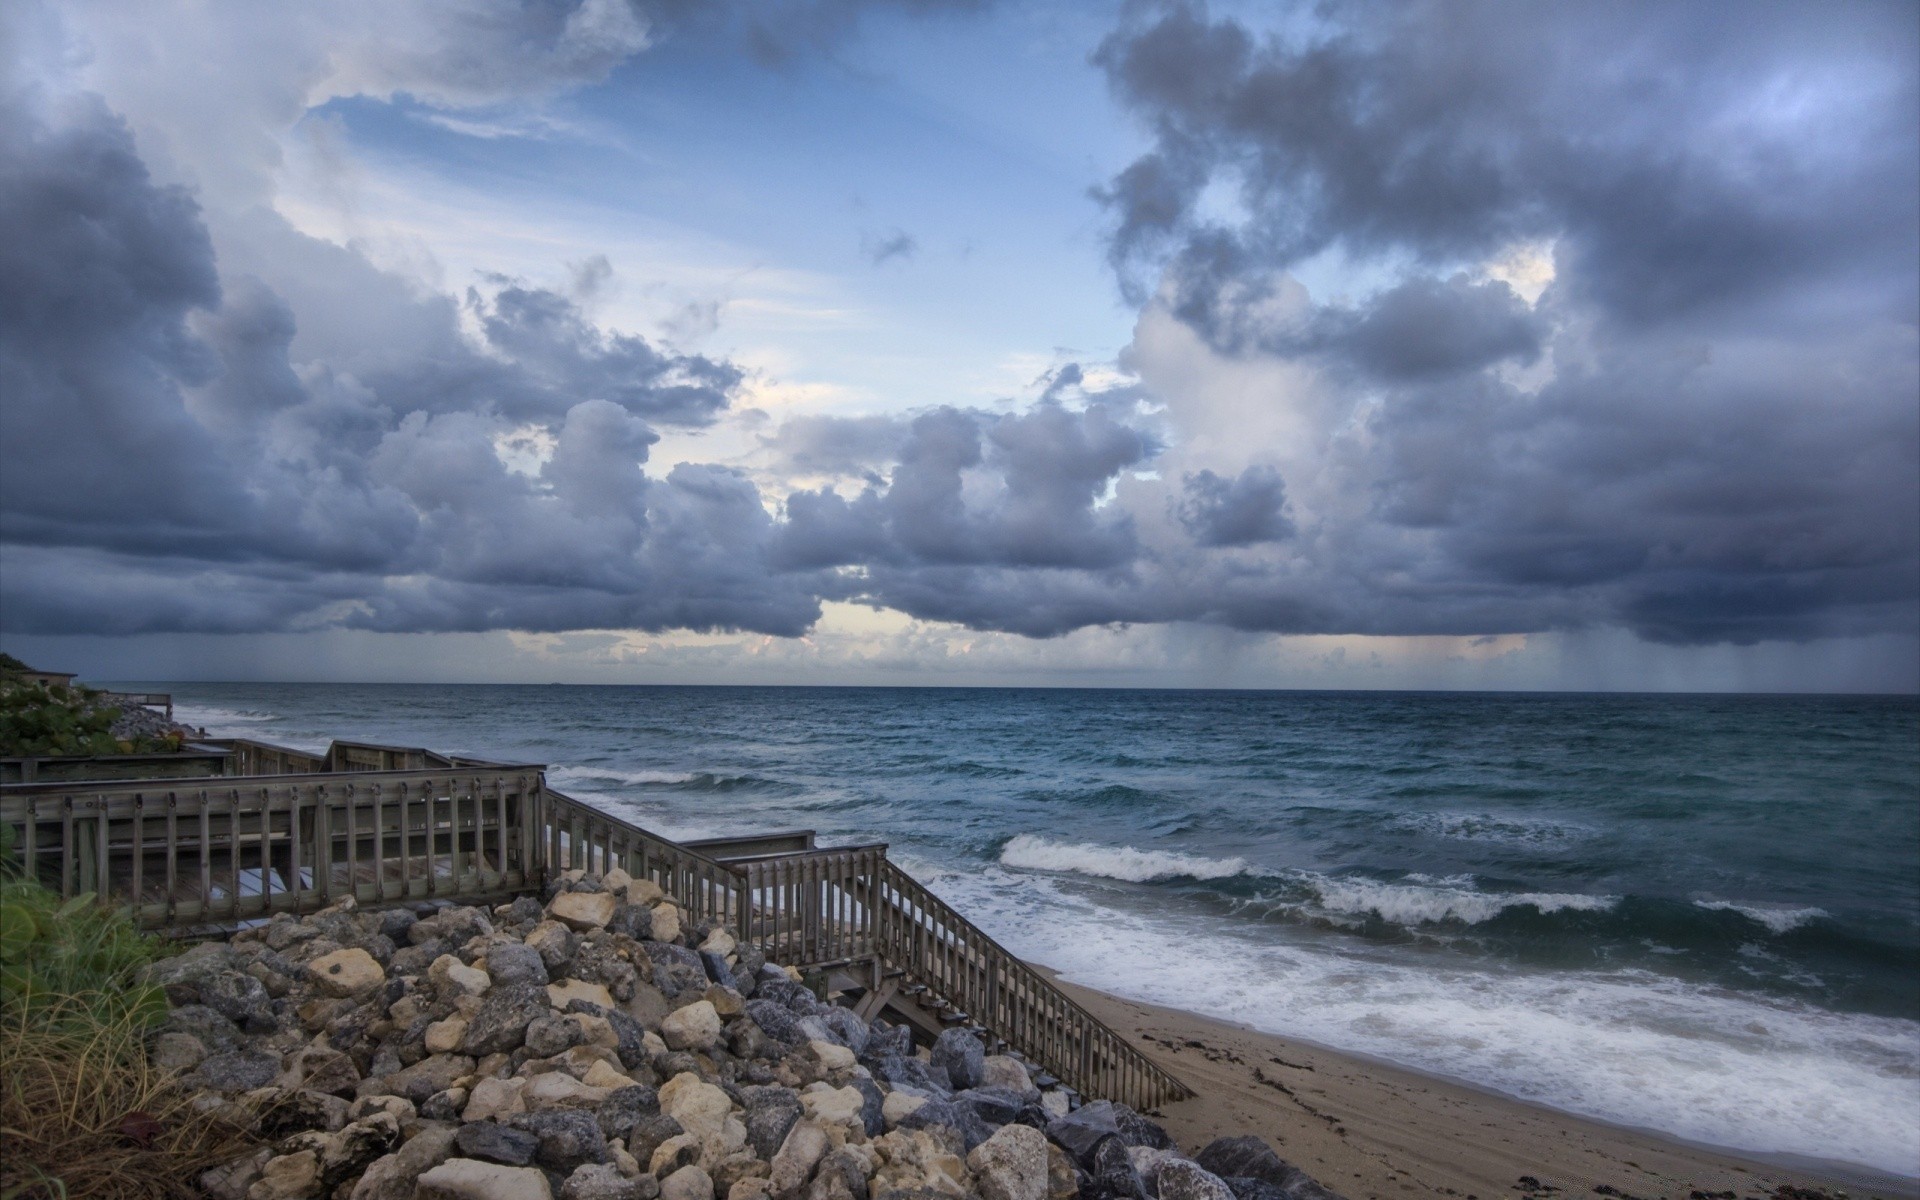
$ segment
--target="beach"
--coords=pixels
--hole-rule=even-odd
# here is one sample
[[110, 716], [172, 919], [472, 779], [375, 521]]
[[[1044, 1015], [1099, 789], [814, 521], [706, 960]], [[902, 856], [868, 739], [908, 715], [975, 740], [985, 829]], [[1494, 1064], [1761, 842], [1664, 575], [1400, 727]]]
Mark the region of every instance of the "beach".
[[1162, 1110], [1160, 1119], [1182, 1148], [1191, 1151], [1220, 1136], [1251, 1133], [1266, 1139], [1285, 1159], [1351, 1200], [1388, 1200], [1395, 1197], [1476, 1198], [1602, 1195], [1681, 1200], [1697, 1193], [1770, 1194], [1784, 1186], [1890, 1199], [1920, 1196], [1920, 1181], [1901, 1181], [1829, 1166], [1803, 1169], [1749, 1159], [1591, 1120], [1352, 1055], [1171, 1009], [1132, 1001], [1066, 982], [1054, 980], [1093, 1014], [1128, 1036], [1200, 1094]]

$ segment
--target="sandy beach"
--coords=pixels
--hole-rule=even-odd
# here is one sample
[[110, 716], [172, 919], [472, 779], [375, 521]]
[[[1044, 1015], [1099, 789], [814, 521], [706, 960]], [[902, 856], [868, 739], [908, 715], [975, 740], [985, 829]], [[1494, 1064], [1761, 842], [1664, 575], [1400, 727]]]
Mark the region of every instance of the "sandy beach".
[[1798, 1167], [1749, 1159], [1583, 1118], [1372, 1061], [1176, 1010], [1147, 1005], [1060, 981], [1061, 986], [1101, 1019], [1126, 1034], [1201, 1094], [1165, 1109], [1160, 1119], [1184, 1149], [1191, 1153], [1218, 1135], [1253, 1133], [1264, 1137], [1286, 1159], [1352, 1200], [1422, 1197], [1485, 1200], [1496, 1198], [1601, 1195], [1632, 1198], [1753, 1197], [1792, 1187], [1891, 1199], [1920, 1196], [1917, 1183], [1826, 1165]]

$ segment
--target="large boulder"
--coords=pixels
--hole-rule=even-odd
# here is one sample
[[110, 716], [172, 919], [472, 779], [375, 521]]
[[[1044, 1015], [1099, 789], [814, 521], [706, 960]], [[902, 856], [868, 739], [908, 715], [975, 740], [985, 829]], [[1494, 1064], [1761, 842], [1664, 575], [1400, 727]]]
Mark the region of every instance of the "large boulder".
[[489, 1121], [480, 1121], [461, 1126], [455, 1137], [456, 1150], [464, 1157], [513, 1166], [524, 1166], [532, 1163], [540, 1141], [533, 1133]]
[[774, 1086], [745, 1089], [745, 1119], [748, 1141], [757, 1157], [770, 1161], [778, 1151], [789, 1132], [802, 1115], [803, 1107], [798, 1094], [790, 1089]]
[[1252, 1136], [1218, 1138], [1195, 1155], [1195, 1163], [1227, 1183], [1238, 1196], [1243, 1190], [1251, 1193], [1254, 1189], [1245, 1185], [1235, 1186], [1239, 1180], [1254, 1180], [1279, 1190], [1291, 1200], [1338, 1200], [1337, 1194], [1320, 1185], [1304, 1172], [1281, 1159], [1262, 1139]]
[[470, 1019], [461, 1047], [464, 1052], [476, 1056], [514, 1051], [523, 1044], [527, 1027], [536, 1019], [548, 1015], [551, 1010], [546, 987], [529, 982], [491, 987]]
[[1159, 1200], [1237, 1200], [1234, 1192], [1224, 1180], [1191, 1161], [1175, 1157], [1161, 1162], [1155, 1176]]
[[977, 1180], [981, 1195], [987, 1200], [1047, 1200], [1048, 1186], [1047, 1138], [1038, 1131], [1023, 1125], [1005, 1125], [968, 1154], [967, 1161]]
[[514, 1128], [533, 1134], [540, 1141], [534, 1157], [538, 1164], [566, 1175], [583, 1163], [610, 1161], [608, 1146], [593, 1113], [576, 1109], [548, 1109], [512, 1115], [507, 1122]]
[[668, 1014], [661, 1024], [661, 1036], [672, 1050], [710, 1051], [719, 1041], [724, 1027], [712, 1003], [704, 999]]
[[530, 1167], [514, 1167], [454, 1157], [419, 1175], [415, 1195], [418, 1200], [553, 1200], [551, 1187], [546, 1175], [538, 1169]]
[[978, 1087], [984, 1080], [985, 1051], [980, 1039], [972, 1032], [962, 1029], [948, 1029], [940, 1034], [932, 1049], [931, 1063], [944, 1069], [952, 1087], [956, 1091]]
[[1050, 1122], [1046, 1130], [1047, 1136], [1071, 1153], [1082, 1166], [1090, 1169], [1094, 1153], [1103, 1140], [1118, 1137], [1120, 1131], [1113, 1105], [1109, 1101], [1101, 1100], [1086, 1105]]
[[386, 972], [368, 951], [356, 947], [338, 950], [315, 959], [307, 964], [307, 975], [325, 995], [344, 998], [368, 993], [386, 981]]

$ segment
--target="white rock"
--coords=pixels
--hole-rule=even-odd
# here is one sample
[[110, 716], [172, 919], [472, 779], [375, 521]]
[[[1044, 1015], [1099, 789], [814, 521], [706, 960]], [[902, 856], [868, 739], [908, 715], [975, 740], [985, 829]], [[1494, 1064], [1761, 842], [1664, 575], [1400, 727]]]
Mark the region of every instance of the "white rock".
[[587, 1086], [611, 1091], [634, 1085], [634, 1080], [604, 1061], [596, 1061], [581, 1078], [581, 1082]]
[[574, 979], [569, 979], [546, 985], [551, 1007], [564, 1012], [572, 1000], [585, 1000], [606, 1008], [614, 1008], [614, 1000], [605, 985]]
[[591, 1086], [562, 1071], [549, 1071], [526, 1079], [521, 1094], [525, 1106], [530, 1110], [558, 1108], [595, 1108], [610, 1092], [606, 1088]]
[[859, 1090], [850, 1086], [836, 1089], [824, 1084], [815, 1084], [799, 1096], [805, 1115], [822, 1123], [849, 1126], [860, 1125], [864, 1096]]
[[608, 1020], [604, 1018], [584, 1013], [574, 1013], [568, 1015], [567, 1019], [581, 1030], [583, 1044], [617, 1051], [619, 1043], [618, 1035]]
[[679, 939], [681, 932], [681, 918], [679, 909], [672, 904], [664, 901], [653, 907], [651, 914], [653, 940], [663, 942], [674, 942]]
[[642, 1042], [643, 1050], [650, 1060], [655, 1059], [670, 1052], [665, 1043], [657, 1033], [651, 1030], [643, 1031]]
[[272, 1158], [263, 1167], [260, 1179], [251, 1185], [247, 1193], [248, 1200], [303, 1200], [313, 1194], [319, 1183], [320, 1171], [319, 1157], [314, 1150], [303, 1150], [296, 1153]]
[[661, 1033], [669, 1049], [697, 1051], [711, 1049], [720, 1039], [723, 1027], [717, 1011], [711, 1002], [702, 1000], [668, 1014], [661, 1022]]
[[659, 1176], [664, 1172], [671, 1172], [680, 1169], [675, 1165], [697, 1162], [702, 1151], [701, 1139], [693, 1133], [685, 1132], [668, 1138], [659, 1143], [650, 1157], [648, 1168], [650, 1173]]
[[660, 1200], [714, 1200], [714, 1187], [711, 1177], [698, 1165], [690, 1165], [680, 1168], [661, 1182]]
[[1036, 1098], [1038, 1093], [1025, 1066], [1013, 1058], [1003, 1055], [986, 1056], [984, 1061], [982, 1086], [990, 1086], [1006, 1088], [1030, 1100]]
[[795, 1123], [772, 1159], [770, 1176], [771, 1190], [775, 1196], [786, 1196], [795, 1192], [807, 1182], [815, 1168], [830, 1148], [831, 1142], [825, 1130], [816, 1122], [803, 1118]]
[[895, 1127], [927, 1102], [926, 1098], [899, 1090], [892, 1090], [884, 1097], [882, 1110], [885, 1123], [889, 1128]]
[[706, 1082], [693, 1072], [682, 1072], [660, 1087], [658, 1094], [659, 1111], [678, 1122], [687, 1132], [703, 1137], [721, 1133], [732, 1110], [732, 1102], [724, 1090]]
[[425, 1047], [430, 1054], [450, 1053], [458, 1049], [468, 1026], [468, 1020], [457, 1015], [428, 1025], [425, 1035]]
[[633, 881], [633, 877], [622, 868], [616, 867], [605, 872], [600, 879], [601, 884], [610, 892], [617, 895], [626, 889]]
[[470, 1122], [494, 1119], [528, 1110], [523, 1093], [527, 1080], [518, 1078], [511, 1079], [483, 1078], [474, 1085], [473, 1092], [461, 1114], [462, 1122]]
[[604, 928], [611, 919], [617, 906], [616, 897], [610, 892], [563, 892], [556, 896], [547, 910], [549, 916], [577, 932]]
[[335, 951], [315, 959], [306, 966], [307, 974], [323, 992], [334, 997], [348, 997], [371, 989], [385, 982], [385, 971], [367, 951], [355, 947]]
[[736, 939], [724, 929], [716, 927], [699, 947], [699, 951], [717, 954], [723, 958], [735, 954], [737, 948]]
[[665, 893], [657, 883], [648, 879], [634, 880], [626, 889], [626, 899], [631, 903], [646, 906], [656, 905], [664, 899]]
[[749, 1177], [738, 1180], [731, 1186], [726, 1200], [766, 1200], [770, 1195], [771, 1181], [764, 1177]]
[[1056, 1090], [1049, 1090], [1042, 1093], [1040, 1101], [1041, 1108], [1051, 1120], [1066, 1116], [1071, 1110], [1071, 1101], [1064, 1091]]
[[820, 1065], [828, 1071], [847, 1070], [856, 1065], [857, 1060], [853, 1051], [846, 1047], [822, 1040], [810, 1040], [808, 1044], [809, 1051]]
[[537, 1168], [505, 1166], [473, 1159], [454, 1158], [440, 1164], [418, 1177], [415, 1194], [416, 1200], [552, 1200], [552, 1192], [545, 1174]]
[[485, 971], [465, 965], [460, 959], [451, 954], [443, 954], [430, 965], [427, 972], [429, 980], [440, 994], [447, 995], [450, 989], [457, 994], [478, 996], [486, 992], [491, 986], [491, 978]]
[[1011, 1124], [1002, 1127], [968, 1154], [967, 1163], [975, 1174], [981, 1195], [987, 1200], [1046, 1200], [1048, 1193], [1048, 1161], [1046, 1136], [1027, 1125]]

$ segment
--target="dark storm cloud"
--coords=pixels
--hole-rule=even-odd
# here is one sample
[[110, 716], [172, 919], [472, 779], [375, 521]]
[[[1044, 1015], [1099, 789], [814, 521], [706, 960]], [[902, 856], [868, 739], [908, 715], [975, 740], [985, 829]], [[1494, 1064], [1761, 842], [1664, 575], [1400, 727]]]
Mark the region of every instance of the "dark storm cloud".
[[[1915, 111], [1917, 10], [1908, 4], [1823, 6], [1442, 4], [1297, 11], [1280, 34], [1258, 34], [1195, 5], [1152, 9], [1111, 36], [1094, 57], [1155, 144], [1100, 192], [1114, 219], [1110, 255], [1131, 295], [1165, 307], [1222, 353], [1316, 366], [1329, 418], [1321, 491], [1365, 501], [1361, 511], [1321, 515], [1289, 574], [1225, 581], [1217, 619], [1254, 628], [1310, 628], [1315, 599], [1335, 602], [1353, 628], [1382, 632], [1531, 630], [1616, 622], [1657, 640], [1699, 642], [1911, 629], [1920, 586], [1920, 422], [1914, 324], [1920, 309]], [[1315, 302], [1287, 273], [1329, 252], [1386, 280], [1359, 301]], [[1535, 304], [1479, 266], [1530, 246], [1550, 248], [1553, 278]], [[1191, 487], [1181, 515], [1199, 541], [1212, 536]]]
[[1271, 468], [1251, 467], [1231, 480], [1206, 469], [1184, 477], [1184, 497], [1177, 506], [1177, 516], [1199, 544], [1207, 546], [1245, 546], [1288, 539], [1294, 532], [1294, 525], [1285, 515], [1285, 488], [1280, 474]]
[[[53, 118], [12, 103], [0, 117], [0, 223], [22, 234], [0, 242], [0, 414], [9, 459], [0, 477], [6, 628], [19, 632], [256, 631], [344, 623], [387, 629], [567, 628], [578, 622], [798, 633], [819, 615], [807, 576], [776, 574], [766, 562], [774, 527], [752, 484], [727, 469], [681, 465], [657, 480], [643, 473], [657, 422], [703, 425], [727, 404], [742, 375], [731, 363], [662, 353], [640, 339], [599, 331], [563, 296], [509, 282], [468, 304], [488, 345], [484, 354], [459, 337], [453, 305], [410, 297], [350, 253], [276, 227], [274, 236], [304, 267], [302, 286], [356, 297], [360, 306], [312, 305], [333, 315], [304, 345], [293, 306], [257, 279], [241, 276], [222, 293], [210, 240], [190, 197], [150, 181], [121, 122], [95, 104]], [[499, 439], [531, 430], [549, 446], [535, 475], [507, 469]]]

